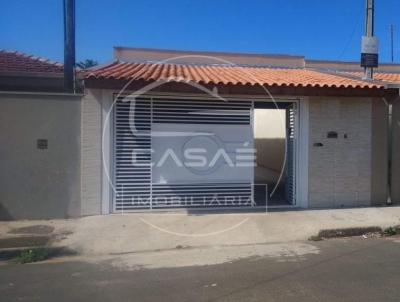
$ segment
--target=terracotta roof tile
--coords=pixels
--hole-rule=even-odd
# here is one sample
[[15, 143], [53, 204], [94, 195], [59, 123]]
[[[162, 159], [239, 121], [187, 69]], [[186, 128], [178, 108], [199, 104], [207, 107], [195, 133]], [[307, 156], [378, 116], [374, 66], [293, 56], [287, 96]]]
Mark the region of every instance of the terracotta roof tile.
[[13, 52], [2, 50], [0, 50], [0, 72], [16, 72], [39, 73], [63, 73], [63, 65], [46, 59], [29, 55], [19, 52]]
[[[400, 73], [391, 73], [375, 72], [374, 75], [374, 79], [377, 80], [389, 83], [398, 84], [400, 84]], [[363, 73], [361, 72], [345, 72], [343, 73], [348, 74], [361, 78], [363, 77]]]
[[152, 81], [174, 81], [187, 82], [192, 81], [200, 84], [229, 85], [260, 85], [269, 86], [312, 87], [343, 88], [383, 88], [383, 86], [374, 82], [369, 82], [336, 74], [328, 74], [312, 70], [302, 69], [254, 67], [246, 67], [222, 65], [188, 65], [164, 63], [138, 63], [114, 62], [108, 65], [93, 69], [86, 73], [85, 77], [88, 79], [113, 79], [126, 81], [131, 80], [135, 81], [140, 80], [151, 82]]

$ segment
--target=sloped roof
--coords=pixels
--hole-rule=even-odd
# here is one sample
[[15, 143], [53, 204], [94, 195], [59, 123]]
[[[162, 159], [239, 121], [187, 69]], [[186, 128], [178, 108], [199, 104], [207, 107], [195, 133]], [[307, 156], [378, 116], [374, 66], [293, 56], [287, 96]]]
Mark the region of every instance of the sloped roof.
[[20, 52], [15, 52], [3, 50], [0, 50], [0, 72], [5, 73], [51, 73], [58, 74], [63, 72], [63, 65], [59, 63], [51, 61], [47, 59], [25, 54]]
[[223, 65], [201, 65], [179, 64], [148, 62], [123, 62], [117, 61], [88, 71], [85, 75], [85, 79], [100, 79], [105, 80], [109, 79], [125, 81], [143, 81], [147, 82], [160, 81], [193, 82], [201, 84], [228, 85], [249, 85], [253, 86], [258, 85], [268, 86], [306, 88], [383, 88], [384, 86], [378, 83], [365, 81], [358, 79], [335, 74], [330, 74], [302, 68], [278, 68], [258, 67]]
[[[392, 73], [378, 72], [374, 72], [373, 76], [374, 80], [382, 81], [382, 82], [394, 84], [400, 84], [400, 73]], [[365, 75], [361, 72], [344, 72], [344, 74], [348, 74], [359, 78], [361, 78]]]

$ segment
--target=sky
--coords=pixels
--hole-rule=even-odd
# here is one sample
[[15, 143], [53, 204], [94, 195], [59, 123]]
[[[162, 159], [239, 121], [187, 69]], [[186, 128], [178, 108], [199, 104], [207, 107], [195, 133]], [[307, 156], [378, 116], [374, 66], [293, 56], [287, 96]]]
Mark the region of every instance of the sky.
[[[303, 55], [310, 59], [347, 60], [360, 60], [360, 40], [364, 30], [365, 0], [251, 0], [246, 1], [238, 0], [151, 0], [76, 0], [76, 50], [77, 60], [94, 59], [101, 63], [111, 61], [113, 46], [122, 46], [148, 48], [278, 54]], [[0, 0], [0, 49], [16, 50], [62, 62], [63, 58], [63, 23], [62, 0]], [[380, 62], [390, 62], [390, 24], [395, 26], [395, 62], [400, 63], [400, 0], [375, 0], [375, 34], [380, 40]]]

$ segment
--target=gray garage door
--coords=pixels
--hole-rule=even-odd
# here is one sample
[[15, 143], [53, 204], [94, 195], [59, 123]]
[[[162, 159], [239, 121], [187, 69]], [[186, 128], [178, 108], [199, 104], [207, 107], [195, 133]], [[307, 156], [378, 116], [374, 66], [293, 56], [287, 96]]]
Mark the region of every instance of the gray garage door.
[[[252, 198], [253, 167], [234, 167], [229, 171], [227, 161], [209, 168], [193, 167], [185, 164], [182, 153], [186, 146], [199, 147], [205, 146], [210, 149], [222, 147], [230, 157], [235, 148], [245, 145], [250, 148], [253, 143], [251, 120], [252, 102], [244, 101], [233, 102], [198, 100], [150, 99], [143, 98], [135, 99], [124, 98], [116, 101], [114, 109], [114, 176], [115, 180], [114, 211], [157, 208], [242, 207], [253, 206], [251, 199]], [[162, 159], [161, 155], [171, 148], [170, 159], [177, 158], [178, 163], [176, 168], [171, 168], [171, 161], [164, 165], [158, 166]], [[225, 154], [217, 159], [224, 159]]]

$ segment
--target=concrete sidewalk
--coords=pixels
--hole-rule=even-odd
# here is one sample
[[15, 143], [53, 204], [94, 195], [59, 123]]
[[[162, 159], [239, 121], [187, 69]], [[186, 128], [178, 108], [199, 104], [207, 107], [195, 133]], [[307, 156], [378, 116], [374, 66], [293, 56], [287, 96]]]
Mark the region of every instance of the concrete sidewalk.
[[62, 220], [48, 220], [0, 222], [0, 239], [15, 235], [15, 230], [23, 227], [45, 225], [53, 227], [51, 246], [66, 246], [86, 255], [118, 255], [151, 251], [177, 249], [189, 247], [205, 247], [281, 243], [307, 240], [310, 236], [315, 235], [322, 229], [377, 226], [382, 228], [400, 224], [400, 207], [380, 207], [378, 208], [339, 209], [329, 210], [302, 210], [264, 213], [194, 213], [142, 213], [118, 214], [103, 216], [94, 216], [76, 219]]

